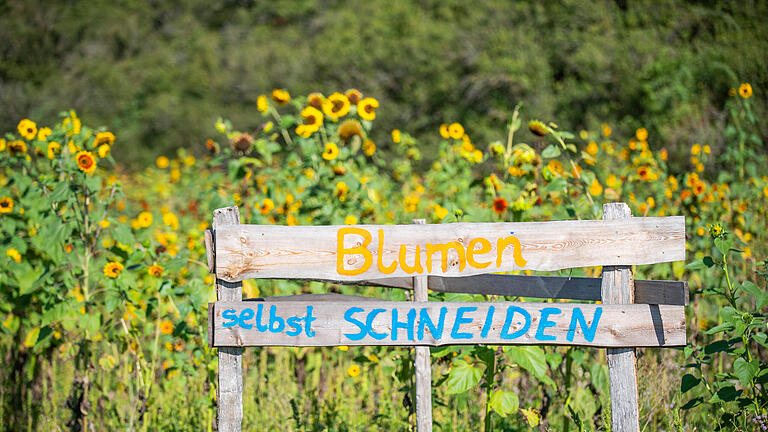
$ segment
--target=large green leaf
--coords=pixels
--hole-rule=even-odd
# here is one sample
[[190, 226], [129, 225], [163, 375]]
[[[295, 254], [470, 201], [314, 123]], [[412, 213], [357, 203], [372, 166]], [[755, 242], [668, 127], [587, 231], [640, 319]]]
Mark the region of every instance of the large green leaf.
[[450, 394], [455, 394], [462, 393], [476, 386], [479, 382], [482, 375], [482, 369], [475, 367], [463, 360], [459, 360], [454, 362], [446, 382], [447, 388], [447, 392]]
[[682, 377], [681, 386], [681, 393], [685, 393], [696, 386], [702, 381], [698, 378], [697, 378], [691, 374], [686, 374]]
[[545, 352], [540, 346], [510, 346], [504, 349], [510, 356], [511, 360], [530, 372], [538, 379], [544, 383], [549, 385], [554, 388], [556, 387], [554, 381], [547, 376], [547, 365]]
[[741, 384], [745, 387], [749, 385], [752, 379], [758, 372], [759, 368], [756, 362], [757, 361], [749, 362], [742, 358], [739, 358], [734, 361], [733, 367], [734, 373], [739, 380]]
[[550, 145], [542, 151], [541, 156], [544, 158], [554, 158], [558, 157], [561, 153], [561, 151], [557, 146], [553, 145]]
[[768, 293], [760, 288], [751, 281], [743, 281], [740, 287], [742, 291], [755, 298], [756, 305], [756, 309], [759, 310], [763, 308], [768, 302]]
[[490, 407], [498, 414], [502, 417], [506, 417], [508, 413], [516, 412], [519, 407], [519, 399], [516, 393], [500, 390], [495, 390], [492, 394], [489, 403]]

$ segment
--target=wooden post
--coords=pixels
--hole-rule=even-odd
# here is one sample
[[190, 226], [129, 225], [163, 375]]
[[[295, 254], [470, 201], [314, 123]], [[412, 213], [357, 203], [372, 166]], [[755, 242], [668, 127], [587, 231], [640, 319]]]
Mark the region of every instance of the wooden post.
[[[241, 432], [243, 413], [242, 351], [241, 347], [219, 347], [218, 352], [218, 370], [217, 407], [218, 407], [217, 426], [219, 432]], [[229, 282], [216, 278], [217, 301], [242, 301], [242, 282]], [[217, 209], [214, 211], [213, 226], [214, 233], [217, 228], [227, 225], [238, 225], [240, 221], [239, 209], [235, 206]]]
[[[415, 382], [416, 404], [417, 431], [422, 432], [432, 432], [431, 379], [430, 348], [425, 346], [415, 346]], [[428, 301], [428, 276], [417, 276], [413, 278], [414, 296], [414, 301], [419, 302], [424, 302]], [[413, 224], [424, 224], [427, 222], [423, 219], [414, 219]]]
[[[639, 431], [639, 416], [636, 359], [635, 348], [607, 348], [607, 355], [610, 386], [612, 430], [616, 432], [632, 432]], [[602, 273], [601, 295], [603, 304], [623, 304], [634, 303], [634, 284], [631, 266], [604, 266]], [[631, 209], [624, 203], [608, 203], [603, 206], [603, 220], [632, 218]]]

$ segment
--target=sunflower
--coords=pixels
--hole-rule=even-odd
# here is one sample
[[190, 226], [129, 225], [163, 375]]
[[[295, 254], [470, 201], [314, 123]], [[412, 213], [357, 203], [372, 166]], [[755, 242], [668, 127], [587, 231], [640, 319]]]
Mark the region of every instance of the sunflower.
[[362, 100], [363, 100], [363, 94], [359, 91], [356, 89], [350, 89], [346, 91], [345, 96], [347, 97], [351, 104], [356, 105]]
[[594, 156], [598, 153], [599, 149], [598, 144], [594, 141], [590, 141], [586, 149], [586, 152], [591, 155]]
[[94, 140], [93, 145], [94, 148], [98, 148], [102, 145], [107, 145], [111, 146], [115, 140], [115, 136], [113, 133], [106, 131], [108, 132], [99, 132]]
[[54, 159], [57, 155], [61, 153], [61, 146], [58, 142], [54, 141], [52, 141], [48, 143], [47, 152], [47, 157], [50, 159]]
[[604, 123], [602, 125], [602, 133], [605, 137], [609, 137], [612, 133], [612, 129], [611, 128], [608, 124]]
[[257, 97], [257, 110], [262, 113], [267, 111], [269, 107], [269, 104], [268, 99], [266, 95], [263, 94]]
[[348, 114], [350, 109], [350, 103], [348, 98], [340, 93], [336, 92], [323, 101], [323, 111], [327, 116], [333, 120], [335, 120]]
[[347, 372], [350, 377], [356, 377], [360, 374], [361, 370], [359, 366], [355, 364], [354, 364], [348, 368]]
[[355, 120], [345, 120], [341, 125], [338, 130], [338, 134], [343, 140], [347, 140], [355, 135], [362, 136], [362, 130], [361, 126], [359, 122]]
[[36, 123], [28, 119], [24, 119], [19, 122], [17, 127], [19, 134], [23, 137], [28, 140], [32, 140], [36, 138], [37, 132], [37, 128]]
[[90, 174], [94, 172], [96, 168], [96, 161], [94, 156], [91, 152], [85, 151], [81, 151], [77, 153], [76, 158], [77, 165], [80, 170], [87, 174]]
[[168, 167], [170, 163], [170, 160], [165, 156], [158, 156], [156, 160], [156, 166], [161, 169], [164, 169]]
[[648, 180], [650, 177], [650, 168], [646, 166], [642, 166], [637, 169], [637, 174], [640, 179], [644, 180]]
[[115, 279], [125, 267], [120, 263], [111, 261], [105, 265], [103, 269], [103, 273], [108, 277]]
[[289, 93], [287, 91], [280, 89], [274, 89], [270, 95], [272, 100], [279, 105], [283, 106], [289, 102], [291, 98]]
[[159, 277], [162, 275], [164, 268], [158, 265], [152, 265], [148, 270], [148, 274], [155, 277]]
[[234, 138], [231, 142], [234, 148], [239, 151], [244, 152], [250, 149], [253, 143], [254, 139], [250, 134], [246, 133], [242, 133]]
[[439, 128], [439, 132], [442, 138], [446, 139], [450, 138], [449, 128], [447, 124], [441, 124]]
[[106, 158], [109, 154], [111, 148], [108, 144], [104, 144], [98, 147], [98, 154], [100, 158]]
[[48, 137], [52, 132], [51, 128], [46, 127], [42, 127], [44, 128], [40, 128], [37, 135], [37, 139], [40, 141], [46, 141]]
[[323, 123], [323, 113], [316, 108], [312, 106], [307, 106], [301, 111], [301, 115], [303, 120], [303, 124], [299, 126], [304, 126], [305, 133], [311, 134], [318, 130]]
[[739, 87], [738, 92], [741, 97], [745, 99], [750, 98], [752, 95], [753, 91], [751, 85], [748, 83], [742, 83]]
[[345, 222], [344, 220], [345, 225], [356, 225], [358, 221], [358, 219], [356, 216], [352, 215], [348, 215], [347, 217], [346, 215]]
[[142, 211], [137, 217], [137, 222], [138, 226], [142, 228], [146, 228], [150, 226], [153, 222], [153, 218], [152, 213], [146, 211]]
[[363, 141], [362, 145], [362, 149], [365, 155], [367, 156], [371, 156], [375, 153], [376, 149], [376, 145], [375, 144], [372, 140], [368, 139], [367, 139]]
[[328, 160], [328, 161], [333, 160], [337, 158], [339, 154], [339, 150], [336, 144], [334, 143], [329, 143], [331, 142], [325, 144], [325, 148], [323, 153], [322, 154], [323, 159]]
[[399, 144], [400, 143], [402, 138], [401, 135], [401, 131], [398, 129], [393, 129], [391, 133], [392, 139], [395, 144]]
[[706, 184], [703, 182], [699, 182], [694, 185], [692, 189], [694, 193], [698, 196], [706, 190]]
[[335, 195], [340, 198], [339, 199], [343, 201], [349, 189], [346, 183], [342, 181], [340, 181], [336, 183], [335, 191]]
[[508, 207], [508, 203], [505, 199], [501, 197], [498, 197], [494, 200], [493, 205], [493, 210], [498, 214], [502, 214]]
[[452, 124], [448, 126], [448, 132], [450, 137], [456, 140], [462, 139], [465, 134], [465, 131], [462, 125], [458, 123], [452, 123]]
[[370, 121], [374, 120], [376, 116], [375, 109], [379, 107], [379, 102], [373, 98], [369, 97], [361, 100], [357, 105], [357, 111], [359, 116], [364, 119]]
[[530, 131], [535, 135], [541, 137], [545, 136], [548, 132], [547, 128], [542, 122], [538, 121], [531, 121], [528, 126]]
[[162, 334], [168, 335], [172, 333], [173, 333], [174, 329], [173, 323], [168, 320], [164, 320], [160, 325], [160, 330]]
[[268, 214], [270, 211], [274, 209], [275, 205], [273, 200], [269, 198], [264, 198], [261, 203], [259, 207], [258, 207], [261, 214], [264, 215]]
[[14, 208], [14, 203], [13, 199], [7, 196], [3, 196], [0, 200], [0, 214], [4, 214], [12, 212]]
[[21, 256], [19, 252], [14, 248], [11, 248], [7, 250], [6, 255], [12, 258], [15, 262], [19, 263], [21, 260]]
[[8, 144], [8, 149], [11, 153], [13, 155], [25, 154], [27, 152], [27, 148], [26, 143], [20, 140], [16, 140], [9, 143]]
[[71, 117], [65, 118], [62, 122], [62, 126], [67, 132], [67, 136], [72, 136], [80, 133], [82, 125], [80, 119], [76, 115], [74, 111], [71, 111]]
[[594, 196], [598, 196], [603, 192], [603, 188], [601, 184], [599, 183], [597, 179], [594, 179], [589, 189], [589, 193]]

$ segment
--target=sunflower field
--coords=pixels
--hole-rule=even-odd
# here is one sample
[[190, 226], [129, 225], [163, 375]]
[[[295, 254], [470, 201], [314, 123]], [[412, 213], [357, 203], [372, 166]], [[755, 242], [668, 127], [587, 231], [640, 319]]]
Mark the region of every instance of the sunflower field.
[[[406, 128], [377, 131], [378, 98], [353, 89], [325, 94], [294, 95], [282, 88], [258, 96], [255, 126], [238, 125], [222, 117], [215, 122], [216, 136], [204, 137], [136, 172], [116, 163], [112, 154], [121, 150], [120, 130], [83, 124], [75, 111], [62, 111], [56, 124], [40, 124], [26, 117], [0, 138], [0, 285], [0, 344], [5, 367], [0, 370], [0, 417], [4, 430], [106, 430], [185, 431], [215, 430], [217, 355], [206, 343], [207, 303], [215, 300], [214, 279], [207, 271], [203, 235], [216, 208], [238, 205], [243, 223], [297, 225], [410, 223], [413, 218], [426, 218], [428, 223], [599, 219], [604, 202], [626, 201], [636, 216], [686, 216], [688, 261], [636, 268], [636, 278], [689, 280], [688, 346], [680, 349], [638, 349], [641, 427], [645, 430], [760, 430], [768, 426], [768, 331], [766, 317], [768, 166], [759, 122], [752, 105], [759, 92], [748, 83], [735, 83], [726, 103], [726, 120], [717, 144], [702, 142], [681, 150], [642, 127], [630, 131], [604, 123], [595, 130], [572, 131], [519, 105], [510, 107], [493, 141], [475, 142], [472, 126], [447, 118], [434, 134], [440, 145], [428, 151]], [[602, 349], [543, 346], [452, 346], [432, 349], [435, 430], [610, 430], [610, 410], [606, 357]], [[244, 350], [244, 430], [409, 430], [414, 428], [413, 349], [400, 347], [264, 348]], [[395, 289], [274, 280], [250, 281], [243, 282], [244, 297], [333, 292], [407, 301], [411, 293]], [[430, 299], [452, 301], [529, 300], [431, 292]], [[600, 276], [600, 267], [560, 273], [575, 276]]]

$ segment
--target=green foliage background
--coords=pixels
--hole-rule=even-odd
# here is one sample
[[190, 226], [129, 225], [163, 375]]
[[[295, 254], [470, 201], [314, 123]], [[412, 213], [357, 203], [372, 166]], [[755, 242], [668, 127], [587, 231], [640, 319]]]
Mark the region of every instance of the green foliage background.
[[[255, 0], [148, 2], [102, 0], [57, 2], [14, 0], [0, 2], [0, 130], [13, 130], [19, 118], [30, 117], [51, 123], [61, 107], [75, 107], [87, 124], [108, 124], [120, 132], [121, 151], [114, 155], [120, 162], [144, 163], [162, 153], [171, 154], [179, 147], [195, 147], [214, 132], [211, 124], [222, 113], [244, 128], [257, 126], [256, 98], [278, 86], [297, 94], [354, 87], [381, 100], [382, 127], [377, 132], [382, 139], [390, 128], [404, 126], [429, 149], [434, 148], [438, 124], [452, 120], [474, 125], [472, 137], [485, 142], [506, 123], [516, 101], [526, 100], [526, 111], [542, 118], [556, 118], [572, 130], [591, 128], [603, 121], [629, 132], [642, 125], [654, 135], [666, 136], [668, 149], [709, 141], [716, 152], [721, 142], [715, 132], [724, 122], [723, 106], [733, 82], [750, 82], [758, 93], [768, 87], [768, 7], [765, 2], [571, 1], [544, 5], [534, 2], [441, 0], [349, 1], [278, 0], [261, 3]], [[765, 113], [764, 97], [756, 99], [758, 117]]]

